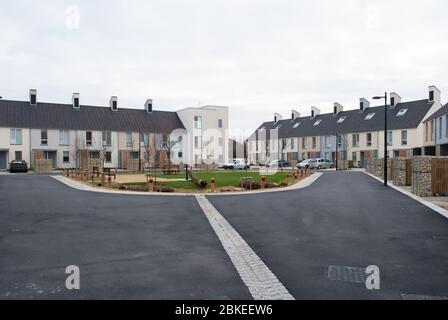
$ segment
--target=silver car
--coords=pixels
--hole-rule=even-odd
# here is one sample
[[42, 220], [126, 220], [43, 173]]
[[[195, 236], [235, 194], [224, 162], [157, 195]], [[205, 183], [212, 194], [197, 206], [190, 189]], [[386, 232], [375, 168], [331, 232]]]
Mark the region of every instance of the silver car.
[[310, 163], [310, 167], [314, 169], [328, 169], [333, 168], [335, 167], [334, 163], [330, 160], [322, 158], [319, 158], [315, 159], [311, 159], [314, 160]]

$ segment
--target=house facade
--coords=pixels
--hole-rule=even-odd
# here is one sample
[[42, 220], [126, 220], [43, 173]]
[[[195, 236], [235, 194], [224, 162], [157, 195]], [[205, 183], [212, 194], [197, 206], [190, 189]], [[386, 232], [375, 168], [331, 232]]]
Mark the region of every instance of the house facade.
[[[207, 157], [194, 157], [195, 151], [190, 141], [196, 135], [205, 140], [216, 136], [216, 141], [222, 144], [221, 150], [217, 145], [213, 153], [217, 155], [212, 161], [223, 165], [227, 149], [228, 107], [209, 107], [184, 109], [178, 112], [156, 111], [152, 109], [152, 100], [147, 100], [143, 109], [120, 108], [116, 95], [110, 98], [109, 106], [92, 106], [81, 104], [79, 93], [73, 94], [71, 104], [46, 103], [38, 101], [36, 90], [30, 90], [29, 101], [0, 100], [0, 170], [7, 170], [11, 160], [25, 160], [32, 167], [37, 159], [50, 159], [52, 167], [62, 169], [79, 167], [91, 160], [100, 161], [104, 167], [128, 169], [138, 167], [158, 165], [165, 165], [169, 159], [172, 164], [200, 165]], [[194, 130], [194, 121], [197, 116], [201, 117], [204, 130]], [[204, 139], [205, 134], [210, 135]]]
[[[326, 158], [333, 161], [337, 159], [344, 160], [353, 160], [355, 164], [362, 166], [365, 161], [370, 158], [382, 158], [384, 147], [384, 133], [385, 105], [372, 107], [367, 99], [361, 97], [358, 109], [345, 111], [341, 104], [334, 103], [333, 113], [322, 114], [318, 108], [312, 107], [310, 116], [302, 117], [297, 111], [292, 110], [290, 119], [284, 119], [278, 114], [274, 114], [274, 121], [264, 123], [248, 138], [249, 161], [255, 164], [263, 164], [270, 160], [277, 159], [284, 159], [293, 164], [304, 159], [315, 158]], [[404, 102], [398, 94], [392, 92], [386, 109], [388, 124], [387, 140], [388, 146], [388, 157], [407, 157], [415, 155], [428, 155], [435, 154], [435, 144], [431, 145], [431, 141], [425, 141], [425, 131], [431, 132], [431, 125], [426, 125], [426, 120], [434, 113], [442, 108], [441, 99], [441, 92], [436, 86], [429, 86], [427, 99]], [[282, 145], [280, 152], [271, 152], [262, 148], [257, 150], [256, 145]]]
[[448, 156], [448, 103], [445, 106], [437, 111], [433, 114], [425, 121], [424, 126], [424, 143], [426, 148], [434, 151], [437, 156]]

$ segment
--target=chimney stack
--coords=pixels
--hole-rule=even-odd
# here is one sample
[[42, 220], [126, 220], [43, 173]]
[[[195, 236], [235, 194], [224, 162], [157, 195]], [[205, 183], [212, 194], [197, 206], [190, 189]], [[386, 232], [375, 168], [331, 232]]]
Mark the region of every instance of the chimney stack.
[[394, 92], [395, 93], [390, 93], [390, 107], [394, 108], [395, 107], [400, 103], [401, 103], [401, 98], [398, 94]]
[[112, 96], [110, 99], [110, 103], [109, 103], [111, 110], [115, 112], [118, 111], [118, 97], [116, 96]]
[[74, 109], [80, 109], [80, 94], [78, 93], [73, 93], [72, 98], [72, 105]]
[[360, 111], [364, 111], [368, 109], [370, 107], [370, 103], [367, 99], [363, 98], [360, 98]]
[[320, 110], [317, 108], [313, 106], [312, 108], [311, 106], [311, 117], [314, 118], [318, 115], [320, 114]]
[[145, 109], [147, 113], [152, 113], [153, 109], [153, 103], [152, 99], [147, 99], [147, 100], [145, 104]]
[[297, 111], [296, 110], [292, 110], [291, 113], [291, 119], [294, 120], [300, 118], [300, 113]]
[[30, 89], [29, 94], [30, 99], [29, 102], [30, 100], [30, 105], [33, 106], [37, 106], [37, 90], [35, 89]]
[[334, 114], [336, 115], [343, 111], [343, 106], [337, 102], [335, 102], [334, 105]]
[[429, 102], [433, 102], [439, 104], [441, 104], [441, 91], [435, 86], [429, 86]]
[[279, 121], [283, 119], [283, 118], [280, 114], [276, 113], [274, 115], [274, 123], [277, 123]]

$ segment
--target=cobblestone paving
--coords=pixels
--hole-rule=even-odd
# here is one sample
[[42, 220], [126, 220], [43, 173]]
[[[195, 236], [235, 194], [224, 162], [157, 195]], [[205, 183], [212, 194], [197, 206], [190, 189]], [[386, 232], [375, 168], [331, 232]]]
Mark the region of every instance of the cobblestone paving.
[[294, 300], [294, 298], [246, 242], [208, 200], [205, 196], [197, 195], [196, 199], [207, 217], [211, 225], [243, 281], [247, 286], [251, 294], [255, 300]]

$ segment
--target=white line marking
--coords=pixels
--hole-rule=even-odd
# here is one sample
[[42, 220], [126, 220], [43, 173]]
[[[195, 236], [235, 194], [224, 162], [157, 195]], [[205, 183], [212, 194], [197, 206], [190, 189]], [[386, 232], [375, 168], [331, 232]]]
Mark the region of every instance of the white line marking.
[[[406, 190], [394, 185], [390, 182], [388, 182], [388, 186], [389, 186], [394, 189], [411, 198], [416, 201], [417, 201], [440, 214], [446, 218], [448, 218], [448, 210], [442, 208], [438, 206], [431, 202], [427, 201], [420, 197]], [[381, 182], [382, 183], [384, 183], [384, 180], [369, 173], [364, 171], [365, 174]]]
[[230, 224], [208, 200], [204, 195], [196, 195], [197, 200], [231, 260], [241, 278], [248, 288], [251, 294], [255, 300], [293, 300], [295, 299], [246, 242]]

